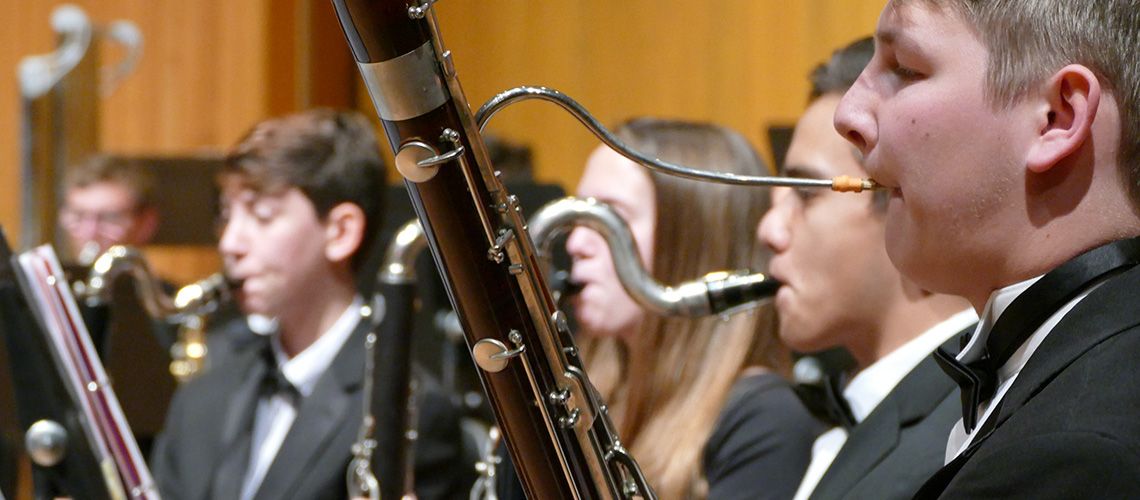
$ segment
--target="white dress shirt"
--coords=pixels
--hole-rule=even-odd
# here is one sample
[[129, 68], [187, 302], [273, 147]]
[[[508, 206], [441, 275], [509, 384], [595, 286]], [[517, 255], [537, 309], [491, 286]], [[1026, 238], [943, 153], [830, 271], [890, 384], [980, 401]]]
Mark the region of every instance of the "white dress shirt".
[[[966, 309], [949, 317], [875, 362], [857, 374], [843, 390], [843, 395], [849, 406], [856, 422], [862, 422], [919, 363], [950, 338], [977, 320], [977, 314], [971, 309]], [[793, 500], [803, 500], [809, 497], [847, 440], [847, 430], [842, 427], [834, 427], [817, 438], [812, 447], [812, 459]]]
[[[959, 420], [951, 430], [946, 447], [945, 462], [949, 463], [967, 449], [981, 426], [990, 416], [1030, 358], [1047, 336], [1066, 314], [1090, 293], [1107, 280], [1107, 276], [1095, 282], [1060, 308], [1041, 325], [1011, 356], [997, 371], [997, 387], [993, 398], [981, 404], [978, 423], [970, 434], [965, 431], [963, 420]], [[998, 319], [1016, 298], [1044, 275], [998, 289], [992, 293], [983, 310], [980, 321], [970, 341], [957, 357], [960, 362], [966, 363], [975, 361], [981, 357], [991, 330]]]
[[[362, 299], [358, 296], [327, 331], [312, 344], [291, 359], [284, 351], [277, 336], [272, 336], [270, 340], [273, 353], [284, 377], [296, 388], [302, 399], [311, 394], [317, 382], [330, 365], [361, 319]], [[297, 415], [297, 401], [287, 394], [276, 394], [269, 397], [263, 397], [258, 403], [255, 416], [251, 446], [250, 462], [242, 485], [241, 500], [249, 500], [255, 495]]]

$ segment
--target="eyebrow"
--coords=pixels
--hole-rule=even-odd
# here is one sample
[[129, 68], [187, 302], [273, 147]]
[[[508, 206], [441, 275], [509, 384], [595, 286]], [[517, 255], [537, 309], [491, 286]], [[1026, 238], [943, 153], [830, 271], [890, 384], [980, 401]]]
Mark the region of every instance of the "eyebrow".
[[786, 165], [783, 169], [783, 174], [788, 177], [814, 179], [822, 179], [827, 177], [816, 168], [805, 165], [791, 164], [793, 165]]
[[895, 44], [899, 37], [899, 34], [893, 30], [888, 29], [886, 30], [880, 30], [876, 31], [874, 38], [877, 43], [881, 43], [889, 45]]

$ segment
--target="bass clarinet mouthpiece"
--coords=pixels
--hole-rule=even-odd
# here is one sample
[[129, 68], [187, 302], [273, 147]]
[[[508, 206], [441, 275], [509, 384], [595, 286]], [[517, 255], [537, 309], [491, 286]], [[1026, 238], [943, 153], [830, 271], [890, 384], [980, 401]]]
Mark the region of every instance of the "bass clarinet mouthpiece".
[[707, 290], [707, 297], [711, 314], [720, 314], [733, 312], [733, 310], [751, 307], [763, 300], [771, 298], [777, 291], [782, 284], [762, 273], [736, 272], [727, 272], [719, 271], [708, 274], [701, 279]]

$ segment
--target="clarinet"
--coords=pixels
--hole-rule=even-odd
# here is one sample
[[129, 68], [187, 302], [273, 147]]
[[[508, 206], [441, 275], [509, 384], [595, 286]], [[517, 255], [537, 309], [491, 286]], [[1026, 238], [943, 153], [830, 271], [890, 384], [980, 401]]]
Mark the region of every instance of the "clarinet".
[[336, 12], [376, 108], [402, 176], [474, 358], [489, 401], [527, 495], [531, 498], [656, 498], [635, 461], [622, 446], [602, 401], [585, 374], [564, 313], [556, 309], [517, 198], [506, 191], [489, 161], [479, 130], [456, 76], [450, 53], [444, 49], [431, 0], [415, 0], [410, 7], [406, 0], [333, 0]]

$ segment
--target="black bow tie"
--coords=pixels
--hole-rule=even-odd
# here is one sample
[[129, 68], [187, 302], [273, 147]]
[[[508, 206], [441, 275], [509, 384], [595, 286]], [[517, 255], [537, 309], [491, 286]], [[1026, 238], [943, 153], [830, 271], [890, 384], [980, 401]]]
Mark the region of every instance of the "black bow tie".
[[290, 397], [295, 400], [299, 399], [300, 394], [298, 390], [285, 376], [277, 362], [276, 357], [268, 342], [266, 342], [262, 355], [265, 371], [259, 387], [259, 394], [263, 397], [267, 397], [280, 394]]
[[855, 426], [857, 422], [849, 405], [842, 392], [843, 386], [842, 377], [838, 375], [833, 375], [825, 378], [823, 382], [823, 390], [824, 394], [823, 403], [823, 409], [830, 421], [835, 424], [849, 430]]
[[1051, 316], [1093, 282], [1115, 271], [1140, 264], [1140, 238], [1116, 241], [1091, 250], [1070, 260], [1046, 274], [1017, 297], [1000, 316], [991, 329], [982, 356], [974, 362], [963, 363], [939, 347], [933, 356], [939, 366], [960, 386], [964, 428], [971, 433], [978, 423], [978, 407], [993, 397], [997, 386], [997, 372], [1021, 345]]

